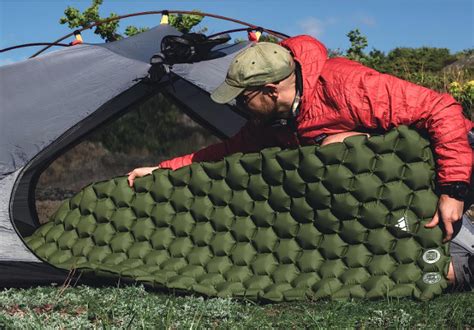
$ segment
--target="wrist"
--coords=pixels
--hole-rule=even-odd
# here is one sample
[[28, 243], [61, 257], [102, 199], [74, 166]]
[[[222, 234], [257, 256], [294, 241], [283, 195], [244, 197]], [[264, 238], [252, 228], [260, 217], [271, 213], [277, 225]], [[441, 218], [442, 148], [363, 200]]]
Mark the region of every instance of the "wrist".
[[467, 197], [469, 190], [469, 186], [466, 182], [458, 181], [453, 181], [455, 182], [450, 182], [440, 185], [438, 189], [440, 193], [440, 194], [449, 196], [449, 197], [462, 201]]

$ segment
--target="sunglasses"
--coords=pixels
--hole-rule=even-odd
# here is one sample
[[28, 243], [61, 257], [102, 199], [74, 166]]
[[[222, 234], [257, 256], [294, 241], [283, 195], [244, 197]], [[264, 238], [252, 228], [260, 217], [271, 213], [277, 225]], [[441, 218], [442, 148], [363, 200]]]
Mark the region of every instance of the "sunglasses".
[[257, 96], [260, 91], [261, 93], [261, 88], [256, 88], [258, 89], [253, 89], [249, 91], [250, 92], [245, 91], [239, 95], [236, 99], [236, 101], [238, 105], [247, 106], [251, 101], [251, 100]]

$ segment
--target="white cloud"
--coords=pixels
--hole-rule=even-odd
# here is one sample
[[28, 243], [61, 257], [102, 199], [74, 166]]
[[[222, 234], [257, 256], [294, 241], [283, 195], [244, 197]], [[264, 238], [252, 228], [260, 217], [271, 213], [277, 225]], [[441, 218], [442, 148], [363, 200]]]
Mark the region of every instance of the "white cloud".
[[323, 34], [328, 26], [333, 25], [338, 23], [338, 19], [333, 17], [329, 17], [324, 19], [320, 19], [313, 17], [307, 17], [298, 23], [299, 27], [302, 29], [302, 33], [310, 35], [319, 38]]
[[333, 25], [338, 23], [339, 21], [340, 20], [334, 17], [330, 17], [324, 20], [326, 26], [327, 25]]
[[368, 26], [372, 26], [371, 27], [376, 25], [376, 21], [375, 18], [369, 15], [364, 14], [360, 14], [357, 20], [361, 23]]
[[313, 17], [309, 17], [300, 22], [299, 25], [303, 30], [303, 33], [306, 34], [316, 37], [320, 37], [323, 33], [325, 28], [325, 23], [321, 20]]

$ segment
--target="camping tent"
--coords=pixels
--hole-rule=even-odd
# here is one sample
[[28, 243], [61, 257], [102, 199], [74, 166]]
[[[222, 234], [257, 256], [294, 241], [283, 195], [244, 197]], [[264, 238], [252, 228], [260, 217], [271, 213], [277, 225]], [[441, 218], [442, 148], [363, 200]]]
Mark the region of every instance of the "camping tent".
[[43, 262], [35, 256], [24, 242], [22, 237], [31, 234], [39, 225], [34, 204], [36, 184], [40, 174], [54, 159], [77, 143], [89, 132], [98, 126], [132, 109], [157, 93], [165, 93], [174, 99], [186, 113], [220, 137], [228, 137], [236, 133], [247, 119], [232, 105], [219, 105], [211, 101], [209, 93], [222, 82], [231, 59], [246, 43], [218, 46], [214, 50], [219, 56], [209, 60], [194, 63], [174, 65], [170, 76], [165, 78], [173, 81], [172, 85], [168, 83], [148, 84], [140, 78], [146, 77], [150, 66], [149, 62], [152, 55], [159, 52], [161, 40], [165, 35], [180, 35], [178, 31], [167, 25], [161, 25], [133, 37], [105, 44], [81, 44], [17, 63], [0, 67], [0, 98], [2, 102], [0, 109], [0, 286], [11, 286], [64, 280], [65, 273]]

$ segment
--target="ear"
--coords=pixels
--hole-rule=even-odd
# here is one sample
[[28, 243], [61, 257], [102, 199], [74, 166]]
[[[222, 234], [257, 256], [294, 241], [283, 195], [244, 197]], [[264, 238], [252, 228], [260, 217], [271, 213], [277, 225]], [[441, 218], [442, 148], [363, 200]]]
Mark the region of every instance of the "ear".
[[269, 83], [264, 85], [264, 93], [270, 95], [270, 96], [275, 98], [278, 97], [279, 91], [277, 85], [272, 83]]

